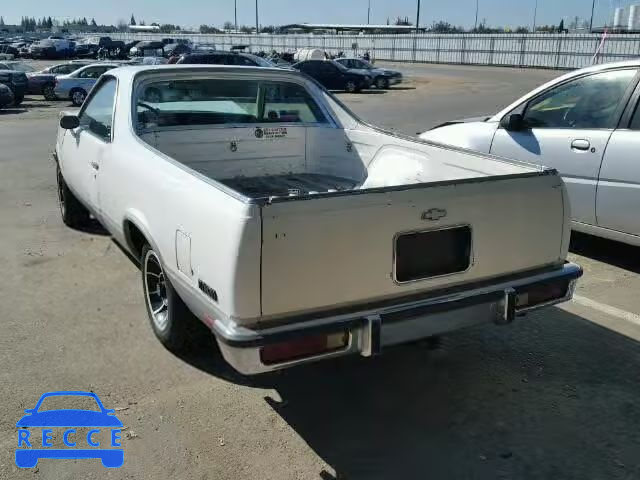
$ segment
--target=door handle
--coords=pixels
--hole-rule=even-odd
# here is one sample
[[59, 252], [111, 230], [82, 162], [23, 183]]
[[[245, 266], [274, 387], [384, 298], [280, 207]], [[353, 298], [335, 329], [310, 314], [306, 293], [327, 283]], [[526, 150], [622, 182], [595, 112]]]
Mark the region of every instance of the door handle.
[[99, 164], [97, 162], [93, 161], [92, 162], [91, 160], [90, 165], [94, 170], [99, 170]]
[[588, 140], [582, 139], [577, 139], [572, 141], [571, 145], [571, 149], [574, 150], [584, 151], [588, 151], [590, 147], [590, 143]]

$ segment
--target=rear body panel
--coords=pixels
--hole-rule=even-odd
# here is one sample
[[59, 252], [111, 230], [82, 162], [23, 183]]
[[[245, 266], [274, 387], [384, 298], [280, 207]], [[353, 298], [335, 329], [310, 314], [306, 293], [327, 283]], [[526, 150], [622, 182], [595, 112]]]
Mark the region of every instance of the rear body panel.
[[[566, 254], [562, 233], [567, 227], [562, 180], [551, 171], [540, 174], [429, 185], [415, 185], [402, 189], [375, 191], [279, 202], [263, 205], [262, 286], [262, 308], [263, 320], [407, 295], [561, 263]], [[395, 240], [399, 234], [451, 228], [457, 226], [469, 226], [472, 232], [470, 267], [464, 271], [415, 281], [401, 282], [396, 278], [394, 255]], [[438, 252], [425, 252], [425, 255], [438, 255]]]

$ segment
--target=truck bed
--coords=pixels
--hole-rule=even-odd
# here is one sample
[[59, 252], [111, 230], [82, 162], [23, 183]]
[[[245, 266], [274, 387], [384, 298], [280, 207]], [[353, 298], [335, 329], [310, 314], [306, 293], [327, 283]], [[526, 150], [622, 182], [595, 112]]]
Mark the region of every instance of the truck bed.
[[239, 177], [220, 180], [224, 185], [250, 198], [297, 196], [328, 192], [349, 190], [355, 187], [355, 182], [351, 179], [328, 175], [313, 173], [299, 173], [295, 174], [276, 175], [253, 177]]

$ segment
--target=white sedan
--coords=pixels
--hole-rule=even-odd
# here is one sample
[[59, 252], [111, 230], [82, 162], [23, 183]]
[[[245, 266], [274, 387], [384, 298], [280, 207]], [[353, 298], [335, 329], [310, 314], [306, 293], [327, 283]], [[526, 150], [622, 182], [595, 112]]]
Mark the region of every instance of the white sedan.
[[640, 60], [628, 62], [605, 64], [574, 71], [545, 84], [519, 99], [495, 115], [483, 118], [449, 122], [419, 135], [422, 139], [444, 143], [555, 168], [562, 174], [568, 189], [572, 212], [572, 229], [635, 245], [640, 245], [640, 114], [638, 106], [640, 95]]

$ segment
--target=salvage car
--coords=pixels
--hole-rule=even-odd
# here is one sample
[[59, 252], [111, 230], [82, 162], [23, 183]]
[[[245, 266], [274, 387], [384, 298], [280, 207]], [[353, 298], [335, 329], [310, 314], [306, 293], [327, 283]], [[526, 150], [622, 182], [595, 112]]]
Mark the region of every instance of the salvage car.
[[27, 74], [28, 82], [28, 94], [35, 95], [43, 95], [46, 100], [55, 100], [57, 97], [54, 90], [57, 75], [66, 75], [72, 73], [82, 67], [90, 64], [90, 62], [79, 62], [75, 61], [51, 66], [40, 71]]
[[390, 86], [402, 83], [403, 77], [401, 72], [384, 68], [380, 68], [376, 67], [364, 59], [354, 58], [338, 58], [334, 60], [349, 69], [361, 70], [369, 73], [373, 78], [373, 85], [380, 89], [388, 89]]
[[363, 122], [314, 80], [297, 72], [253, 67], [169, 65], [125, 67], [104, 73], [78, 113], [62, 113], [55, 149], [60, 210], [65, 225], [82, 229], [95, 217], [141, 266], [144, 300], [153, 332], [168, 349], [182, 350], [199, 320], [214, 334], [224, 358], [241, 373], [254, 374], [348, 354], [377, 355], [383, 347], [412, 341], [478, 323], [508, 324], [520, 314], [570, 299], [581, 268], [566, 261], [569, 239], [569, 209], [564, 184], [555, 170], [396, 135]]
[[4, 85], [11, 90], [11, 94], [13, 98], [13, 105], [17, 106], [22, 103], [27, 90], [27, 77], [25, 72], [7, 69], [0, 69], [0, 85]]
[[371, 86], [373, 77], [366, 72], [359, 70], [352, 70], [348, 69], [341, 64], [333, 60], [307, 60], [293, 64], [290, 68], [298, 70], [310, 76], [315, 79], [326, 88], [332, 90], [342, 90], [351, 93], [356, 93]]
[[448, 122], [422, 134], [420, 138], [437, 141], [556, 168], [562, 174], [568, 189], [572, 212], [574, 230], [634, 245], [640, 246], [640, 169], [637, 164], [637, 152], [640, 145], [640, 60], [627, 62], [604, 64], [571, 72], [541, 86], [494, 115], [465, 120]]
[[54, 95], [58, 98], [71, 100], [74, 106], [80, 106], [84, 101], [88, 93], [101, 75], [110, 69], [117, 68], [121, 64], [105, 62], [106, 63], [95, 63], [80, 68], [67, 75], [58, 75], [55, 80]]

